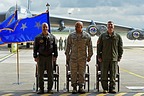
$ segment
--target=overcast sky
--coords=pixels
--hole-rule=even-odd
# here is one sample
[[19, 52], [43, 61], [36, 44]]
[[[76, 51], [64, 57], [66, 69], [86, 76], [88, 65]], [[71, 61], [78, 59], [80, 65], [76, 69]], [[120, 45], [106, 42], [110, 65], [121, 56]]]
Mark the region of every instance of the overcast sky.
[[[107, 23], [108, 20], [110, 20], [114, 21], [115, 24], [133, 27], [136, 28], [143, 28], [144, 30], [144, 0], [31, 0], [31, 11], [35, 11], [44, 12], [46, 9], [46, 3], [49, 3], [50, 5], [50, 14], [61, 16], [78, 18], [83, 19], [98, 21]], [[16, 1], [18, 5], [21, 5], [27, 7], [27, 0], [0, 0], [0, 12], [5, 11], [6, 11], [10, 8], [5, 6], [14, 6], [16, 3]], [[70, 13], [72, 14], [69, 14]]]

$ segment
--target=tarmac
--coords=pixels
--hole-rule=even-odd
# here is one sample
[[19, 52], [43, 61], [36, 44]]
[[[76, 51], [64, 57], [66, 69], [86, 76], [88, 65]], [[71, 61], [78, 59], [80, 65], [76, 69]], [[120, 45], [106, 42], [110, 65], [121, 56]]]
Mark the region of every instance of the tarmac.
[[57, 59], [57, 63], [59, 66], [59, 82], [60, 80], [59, 88], [59, 92], [57, 92], [53, 87], [54, 94], [48, 94], [46, 93], [41, 95], [37, 95], [35, 91], [36, 87], [35, 88], [36, 80], [35, 74], [36, 68], [36, 63], [33, 58], [33, 53], [32, 46], [28, 49], [21, 47], [19, 49], [18, 53], [12, 53], [11, 54], [10, 49], [8, 49], [6, 45], [0, 46], [0, 95], [3, 96], [144, 96], [144, 69], [143, 71], [144, 66], [143, 62], [144, 52], [144, 46], [142, 45], [138, 45], [142, 43], [137, 43], [139, 44], [135, 46], [133, 45], [124, 46], [124, 53], [121, 62], [119, 62], [120, 72], [120, 91], [115, 94], [104, 94], [103, 95], [101, 85], [100, 87], [100, 91], [99, 93], [96, 89], [96, 66], [95, 68], [96, 62], [95, 58], [96, 54], [96, 49], [95, 47], [93, 48], [94, 52], [94, 54], [91, 60], [88, 64], [89, 64], [90, 72], [90, 92], [88, 92], [84, 94], [77, 94], [73, 95], [71, 92], [71, 85], [70, 88], [70, 92], [65, 92], [64, 88], [65, 89], [66, 77], [65, 58], [64, 51], [58, 51], [59, 55]]

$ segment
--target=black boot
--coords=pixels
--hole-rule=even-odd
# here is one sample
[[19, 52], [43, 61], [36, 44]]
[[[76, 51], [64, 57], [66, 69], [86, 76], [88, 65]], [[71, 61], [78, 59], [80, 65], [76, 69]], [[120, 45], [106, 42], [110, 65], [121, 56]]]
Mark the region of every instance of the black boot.
[[85, 93], [86, 93], [84, 89], [81, 87], [80, 86], [78, 92], [82, 94]]
[[76, 94], [77, 92], [77, 87], [73, 87], [72, 94]]
[[38, 90], [37, 94], [44, 94], [44, 89], [39, 89], [41, 90]]

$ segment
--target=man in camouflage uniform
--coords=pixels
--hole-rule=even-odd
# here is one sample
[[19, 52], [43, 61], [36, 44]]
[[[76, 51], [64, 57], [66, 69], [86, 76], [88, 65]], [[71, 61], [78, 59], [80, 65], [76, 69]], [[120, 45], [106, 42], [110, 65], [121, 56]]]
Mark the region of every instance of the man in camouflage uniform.
[[84, 89], [82, 88], [84, 85], [85, 79], [84, 75], [85, 77], [86, 63], [87, 61], [88, 63], [91, 59], [92, 54], [93, 55], [92, 43], [91, 38], [89, 34], [82, 30], [83, 26], [83, 23], [81, 22], [76, 22], [75, 25], [75, 30], [77, 31], [70, 33], [72, 34], [69, 34], [67, 41], [67, 45], [65, 53], [66, 54], [66, 58], [67, 62], [69, 62], [71, 73], [71, 84], [73, 88], [72, 94], [73, 92], [73, 94], [77, 93], [77, 86], [78, 84], [79, 88], [78, 92], [81, 93], [85, 93]]
[[42, 33], [35, 37], [34, 43], [33, 54], [34, 59], [37, 63], [38, 69], [38, 83], [40, 90], [36, 93], [39, 94], [43, 94], [44, 92], [44, 79], [43, 81], [44, 74], [44, 70], [46, 70], [48, 75], [48, 93], [51, 93], [52, 92], [53, 82], [53, 62], [56, 62], [56, 59], [58, 55], [57, 48], [56, 40], [55, 36], [48, 32], [49, 27], [47, 23], [43, 23], [42, 26]]
[[[100, 62], [101, 72], [101, 81], [104, 94], [105, 93], [109, 92], [108, 91], [108, 89], [110, 93], [116, 93], [115, 88], [116, 83], [115, 85], [115, 83], [117, 67], [118, 61], [120, 61], [123, 53], [123, 44], [122, 39], [120, 35], [114, 32], [114, 25], [112, 21], [109, 21], [107, 25], [108, 29], [109, 30], [105, 33], [101, 34], [97, 42], [97, 51], [98, 61]], [[110, 72], [110, 79], [109, 90], [108, 88], [108, 72]]]

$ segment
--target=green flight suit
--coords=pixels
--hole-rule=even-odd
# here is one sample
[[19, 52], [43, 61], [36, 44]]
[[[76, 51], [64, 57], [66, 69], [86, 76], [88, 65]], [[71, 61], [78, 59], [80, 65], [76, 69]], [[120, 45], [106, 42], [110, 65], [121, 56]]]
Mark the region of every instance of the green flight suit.
[[41, 35], [40, 33], [37, 37], [36, 35], [34, 42], [33, 55], [34, 58], [39, 58], [39, 61], [37, 62], [38, 64], [38, 85], [41, 90], [44, 90], [44, 72], [46, 69], [47, 73], [48, 79], [48, 84], [47, 88], [48, 90], [52, 90], [53, 84], [53, 59], [51, 58], [59, 56], [58, 55], [56, 40], [56, 38], [53, 34], [49, 33], [48, 34], [46, 37], [45, 35], [41, 33]]
[[100, 63], [101, 71], [101, 77], [102, 81], [101, 81], [103, 89], [106, 90], [108, 90], [108, 72], [110, 72], [110, 79], [109, 90], [111, 90], [115, 89], [115, 84], [116, 86], [115, 82], [117, 67], [118, 62], [121, 58], [123, 53], [123, 43], [120, 35], [116, 33], [114, 33], [110, 36], [107, 32], [102, 34], [101, 35], [98, 40], [97, 43], [97, 54], [98, 58], [101, 58], [102, 60], [101, 65]]

